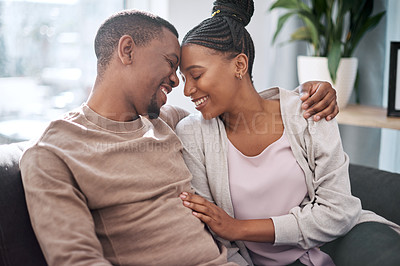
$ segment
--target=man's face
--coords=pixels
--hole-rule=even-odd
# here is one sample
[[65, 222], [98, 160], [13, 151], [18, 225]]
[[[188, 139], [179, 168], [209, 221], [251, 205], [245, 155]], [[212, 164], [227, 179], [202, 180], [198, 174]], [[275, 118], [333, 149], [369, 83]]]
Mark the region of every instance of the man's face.
[[167, 94], [171, 92], [172, 88], [178, 86], [179, 82], [176, 72], [180, 59], [180, 46], [178, 40], [174, 34], [167, 29], [163, 29], [163, 35], [160, 39], [155, 39], [143, 47], [138, 47], [133, 54], [134, 70], [137, 78], [136, 82], [130, 86], [132, 91], [131, 102], [139, 115], [147, 115], [151, 118], [158, 118], [161, 106], [165, 104], [167, 100]]

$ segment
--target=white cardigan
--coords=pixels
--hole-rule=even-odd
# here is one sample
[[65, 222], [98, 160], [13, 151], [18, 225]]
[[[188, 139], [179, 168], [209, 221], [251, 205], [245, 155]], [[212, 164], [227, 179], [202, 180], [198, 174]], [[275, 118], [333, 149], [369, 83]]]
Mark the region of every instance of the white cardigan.
[[[339, 130], [336, 120], [315, 122], [311, 119], [304, 119], [301, 107], [301, 101], [297, 92], [276, 88], [272, 88], [262, 92], [261, 96], [266, 99], [280, 99], [281, 114], [285, 130], [293, 153], [305, 176], [308, 193], [300, 205], [291, 209], [287, 215], [272, 217], [275, 229], [275, 245], [293, 245], [306, 249], [322, 245], [335, 239], [345, 234], [355, 225], [360, 222], [371, 221], [383, 222], [391, 226], [400, 233], [400, 227], [369, 211], [362, 211], [360, 200], [351, 194], [348, 168], [349, 158], [343, 150]], [[225, 210], [230, 216], [235, 217], [230, 194], [228, 174], [227, 155], [227, 146], [228, 140], [223, 122], [218, 117], [211, 120], [204, 120], [200, 114], [187, 117], [179, 123], [176, 130], [184, 145], [185, 149], [183, 153], [185, 161], [193, 175], [192, 184], [197, 193]], [[246, 249], [242, 241], [230, 242], [217, 237], [228, 249], [228, 260], [236, 262], [241, 265], [252, 264]], [[238, 249], [243, 257], [238, 254]]]

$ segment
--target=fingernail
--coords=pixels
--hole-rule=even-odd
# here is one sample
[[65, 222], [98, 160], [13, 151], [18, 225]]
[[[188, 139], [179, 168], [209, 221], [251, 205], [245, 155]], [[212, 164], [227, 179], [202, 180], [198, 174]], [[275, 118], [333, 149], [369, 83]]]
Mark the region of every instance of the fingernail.
[[189, 194], [187, 192], [183, 192], [180, 194], [183, 194], [187, 196]]
[[321, 120], [320, 119], [320, 116], [316, 116], [313, 118], [317, 121]]
[[187, 201], [183, 201], [183, 203], [185, 206], [189, 206], [191, 204]]
[[185, 199], [187, 196], [186, 195], [182, 193], [182, 195], [181, 193], [179, 197], [182, 199]]
[[310, 114], [308, 113], [306, 113], [304, 114], [305, 118], [309, 118], [310, 116]]
[[304, 109], [307, 109], [309, 107], [308, 104], [304, 103], [302, 105]]
[[325, 119], [327, 119], [327, 121], [331, 120], [332, 118], [333, 117], [329, 116]]
[[192, 212], [193, 215], [197, 216], [199, 214], [196, 212]]

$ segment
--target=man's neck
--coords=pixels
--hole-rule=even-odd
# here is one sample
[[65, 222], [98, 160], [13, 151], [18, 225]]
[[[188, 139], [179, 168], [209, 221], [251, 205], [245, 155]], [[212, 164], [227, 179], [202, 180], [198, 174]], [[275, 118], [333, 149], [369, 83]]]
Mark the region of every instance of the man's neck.
[[125, 100], [125, 96], [121, 94], [121, 90], [117, 88], [113, 88], [112, 84], [107, 84], [104, 82], [99, 82], [97, 79], [89, 97], [88, 96], [87, 105], [94, 111], [100, 115], [111, 120], [122, 122], [126, 122], [136, 120], [139, 116], [133, 106], [129, 106]]

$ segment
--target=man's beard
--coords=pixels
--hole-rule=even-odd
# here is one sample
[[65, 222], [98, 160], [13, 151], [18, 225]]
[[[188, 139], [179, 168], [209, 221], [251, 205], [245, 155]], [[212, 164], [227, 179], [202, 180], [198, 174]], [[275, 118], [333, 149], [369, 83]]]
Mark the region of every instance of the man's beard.
[[147, 113], [150, 119], [154, 119], [158, 118], [160, 113], [160, 109], [157, 104], [157, 93], [155, 93], [152, 97], [149, 105], [147, 109]]

